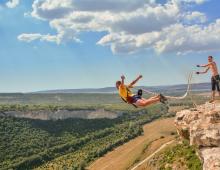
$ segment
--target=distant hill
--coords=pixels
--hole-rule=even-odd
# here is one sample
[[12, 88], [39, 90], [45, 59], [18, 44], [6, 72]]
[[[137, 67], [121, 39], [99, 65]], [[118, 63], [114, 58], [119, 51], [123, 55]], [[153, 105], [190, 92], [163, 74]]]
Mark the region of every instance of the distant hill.
[[106, 87], [104, 88], [92, 88], [76, 89], [61, 89], [53, 90], [49, 90], [34, 92], [35, 93], [113, 93], [117, 92], [116, 89], [117, 88], [111, 87]]
[[[117, 91], [118, 90], [114, 87], [107, 87], [103, 88], [94, 88], [76, 89], [65, 89], [49, 90], [34, 92], [35, 93], [46, 93], [50, 94], [59, 93], [116, 93]], [[151, 91], [158, 92], [163, 92], [167, 93], [172, 92], [181, 92], [186, 90], [187, 86], [187, 84], [178, 84], [180, 85], [176, 85], [158, 86], [138, 86], [135, 88], [143, 88]], [[192, 90], [195, 91], [209, 91], [210, 89], [210, 83], [201, 83], [197, 84], [193, 84], [192, 86]]]

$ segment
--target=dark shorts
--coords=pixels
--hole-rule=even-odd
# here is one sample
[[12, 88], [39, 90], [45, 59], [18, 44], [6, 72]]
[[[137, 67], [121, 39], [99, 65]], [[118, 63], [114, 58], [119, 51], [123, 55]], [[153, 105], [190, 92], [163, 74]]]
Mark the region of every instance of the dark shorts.
[[135, 96], [132, 96], [130, 101], [132, 104], [136, 103], [140, 98], [141, 100], [141, 96], [137, 95], [133, 95]]
[[220, 79], [219, 75], [215, 75], [217, 76], [212, 76], [211, 80], [212, 90], [213, 91], [215, 91], [217, 87], [217, 92], [218, 91], [220, 91], [219, 85]]

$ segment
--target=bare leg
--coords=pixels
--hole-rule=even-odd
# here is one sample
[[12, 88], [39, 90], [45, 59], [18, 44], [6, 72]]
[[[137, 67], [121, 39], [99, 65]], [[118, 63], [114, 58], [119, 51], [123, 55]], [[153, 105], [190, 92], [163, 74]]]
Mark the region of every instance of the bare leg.
[[138, 100], [135, 104], [135, 105], [140, 106], [144, 106], [142, 107], [146, 106], [156, 103], [160, 101], [160, 97], [159, 96], [157, 97], [153, 97], [148, 99], [144, 99], [144, 98]]
[[159, 97], [159, 93], [158, 95], [152, 97], [149, 99], [154, 99]]

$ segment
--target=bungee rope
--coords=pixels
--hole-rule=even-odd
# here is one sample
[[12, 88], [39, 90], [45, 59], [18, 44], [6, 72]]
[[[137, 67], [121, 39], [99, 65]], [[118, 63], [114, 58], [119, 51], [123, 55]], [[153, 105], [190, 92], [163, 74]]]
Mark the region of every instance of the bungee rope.
[[189, 91], [189, 96], [192, 103], [195, 109], [196, 108], [198, 107], [198, 106], [193, 98], [192, 89], [192, 84], [194, 83], [191, 83]]
[[[164, 96], [168, 99], [173, 99], [180, 100], [186, 98], [189, 93], [191, 86], [191, 82], [193, 74], [193, 72], [191, 72], [188, 77], [188, 80], [187, 85], [188, 83], [187, 89], [184, 95], [182, 96], [176, 97], [178, 96]], [[158, 93], [150, 91], [146, 89], [143, 89], [142, 87], [142, 91], [149, 94], [154, 95], [158, 95]]]

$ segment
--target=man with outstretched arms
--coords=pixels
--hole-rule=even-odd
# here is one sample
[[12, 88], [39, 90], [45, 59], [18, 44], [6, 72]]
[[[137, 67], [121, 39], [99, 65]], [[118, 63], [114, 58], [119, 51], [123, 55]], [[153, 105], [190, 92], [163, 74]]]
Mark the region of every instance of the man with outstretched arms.
[[119, 94], [123, 100], [130, 104], [132, 104], [138, 107], [141, 106], [143, 107], [152, 104], [159, 102], [165, 103], [166, 99], [167, 100], [164, 96], [160, 94], [155, 96], [148, 99], [143, 98], [142, 96], [142, 92], [143, 91], [139, 90], [137, 95], [133, 94], [132, 93], [130, 90], [137, 82], [139, 80], [142, 78], [142, 75], [140, 75], [133, 81], [128, 85], [125, 85], [124, 80], [125, 80], [125, 76], [123, 74], [121, 77], [121, 81], [117, 81], [116, 83], [116, 87], [118, 90]]
[[205, 71], [201, 72], [195, 72], [198, 74], [204, 74], [208, 72], [210, 70], [212, 74], [211, 81], [212, 91], [212, 95], [211, 95], [212, 97], [210, 101], [211, 102], [213, 102], [215, 99], [215, 92], [216, 88], [219, 94], [220, 97], [220, 90], [219, 83], [220, 79], [217, 66], [212, 56], [209, 56], [208, 59], [208, 64], [201, 65], [197, 65], [197, 67], [202, 67], [206, 68]]

